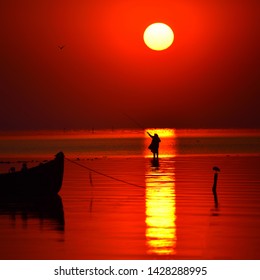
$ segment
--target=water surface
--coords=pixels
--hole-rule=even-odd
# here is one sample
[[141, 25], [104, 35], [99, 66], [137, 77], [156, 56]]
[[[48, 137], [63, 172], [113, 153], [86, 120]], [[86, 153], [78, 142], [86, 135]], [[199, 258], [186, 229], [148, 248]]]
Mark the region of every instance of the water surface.
[[[216, 130], [156, 130], [161, 138], [160, 157], [158, 162], [153, 161], [147, 147], [151, 139], [142, 131], [74, 131], [27, 133], [23, 132], [0, 135], [0, 172], [5, 172], [11, 165], [20, 168], [22, 161], [27, 160], [29, 165], [36, 165], [44, 159], [51, 159], [59, 150], [63, 150], [69, 160], [65, 160], [64, 182], [59, 196], [51, 200], [43, 198], [24, 201], [14, 199], [0, 199], [0, 259], [259, 259], [260, 235], [260, 174], [259, 170], [260, 152], [260, 132], [256, 130], [252, 131]], [[215, 205], [212, 191], [213, 175], [212, 166], [220, 166], [217, 190], [219, 205]]]

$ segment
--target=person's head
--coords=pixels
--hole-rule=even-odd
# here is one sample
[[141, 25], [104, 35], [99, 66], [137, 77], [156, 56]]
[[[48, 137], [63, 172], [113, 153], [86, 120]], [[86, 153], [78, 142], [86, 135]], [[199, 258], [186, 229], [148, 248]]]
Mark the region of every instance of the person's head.
[[158, 134], [156, 133], [153, 135], [156, 137], [158, 137]]

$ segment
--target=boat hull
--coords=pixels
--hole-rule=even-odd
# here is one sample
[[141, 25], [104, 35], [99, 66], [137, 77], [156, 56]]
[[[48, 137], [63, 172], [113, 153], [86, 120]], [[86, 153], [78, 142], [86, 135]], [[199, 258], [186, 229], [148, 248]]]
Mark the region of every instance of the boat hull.
[[63, 179], [64, 167], [64, 154], [61, 152], [56, 155], [55, 159], [49, 161], [43, 164], [30, 168], [26, 170], [12, 173], [0, 174], [0, 195], [24, 195], [28, 196], [41, 195], [51, 195], [58, 194], [61, 188]]

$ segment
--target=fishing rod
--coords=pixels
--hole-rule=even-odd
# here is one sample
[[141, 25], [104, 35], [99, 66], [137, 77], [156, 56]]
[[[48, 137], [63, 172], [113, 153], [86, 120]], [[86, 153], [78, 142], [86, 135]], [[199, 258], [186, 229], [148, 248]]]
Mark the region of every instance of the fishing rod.
[[143, 130], [146, 130], [143, 125], [142, 125], [133, 118], [127, 114], [123, 112], [121, 113], [124, 115], [134, 123], [136, 124], [134, 125], [136, 125]]
[[124, 112], [121, 113], [124, 115], [134, 123], [140, 128], [145, 131], [146, 131], [149, 136], [151, 136], [149, 132], [148, 132], [146, 128], [145, 129], [143, 125], [142, 125], [133, 118]]

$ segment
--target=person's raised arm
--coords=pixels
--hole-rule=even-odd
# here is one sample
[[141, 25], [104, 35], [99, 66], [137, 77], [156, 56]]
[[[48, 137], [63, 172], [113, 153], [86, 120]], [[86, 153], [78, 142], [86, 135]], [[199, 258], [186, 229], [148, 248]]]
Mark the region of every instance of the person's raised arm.
[[148, 132], [147, 133], [152, 139], [153, 136]]

